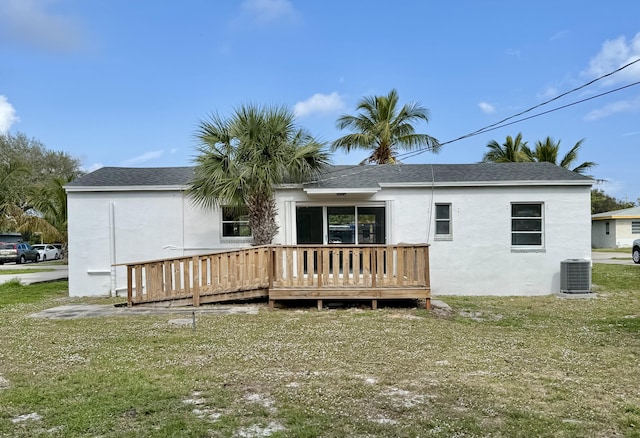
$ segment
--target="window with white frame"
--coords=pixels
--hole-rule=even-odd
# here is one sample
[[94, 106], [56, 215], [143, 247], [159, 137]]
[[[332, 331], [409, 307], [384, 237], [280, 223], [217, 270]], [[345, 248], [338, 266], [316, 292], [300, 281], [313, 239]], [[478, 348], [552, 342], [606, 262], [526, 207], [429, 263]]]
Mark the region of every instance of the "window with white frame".
[[605, 222], [605, 234], [608, 235], [610, 234], [610, 224], [609, 222]]
[[437, 203], [439, 204], [435, 204], [435, 238], [440, 239], [450, 239], [452, 236], [452, 227], [451, 204]]
[[249, 237], [252, 235], [248, 217], [248, 211], [246, 207], [226, 206], [222, 206], [222, 237]]
[[544, 242], [543, 235], [544, 231], [543, 212], [543, 203], [511, 203], [511, 242], [512, 246], [542, 247]]
[[631, 224], [631, 230], [632, 234], [640, 234], [640, 221], [632, 221]]

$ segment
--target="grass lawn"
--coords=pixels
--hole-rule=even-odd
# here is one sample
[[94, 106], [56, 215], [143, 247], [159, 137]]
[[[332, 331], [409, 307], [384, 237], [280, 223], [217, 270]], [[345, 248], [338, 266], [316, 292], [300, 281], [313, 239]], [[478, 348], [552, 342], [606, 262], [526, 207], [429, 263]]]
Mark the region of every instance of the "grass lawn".
[[631, 257], [631, 247], [626, 247], [628, 248], [612, 248], [608, 249], [606, 248], [592, 249], [593, 252], [608, 252], [623, 253], [627, 254]]
[[109, 317], [66, 320], [33, 319], [30, 314], [68, 301], [66, 282], [24, 286], [12, 283], [0, 287], [0, 436], [98, 437], [317, 437], [376, 436], [437, 437], [604, 437], [617, 436], [640, 437], [640, 268], [633, 266], [594, 264], [592, 277], [599, 296], [595, 299], [561, 299], [554, 296], [527, 298], [437, 297], [452, 306], [453, 314], [444, 317], [424, 310], [387, 307], [377, 311], [355, 309], [318, 312], [310, 308], [269, 311], [265, 308], [257, 314], [197, 314], [197, 329], [168, 324], [173, 315]]
[[0, 270], [0, 276], [7, 275], [25, 274], [43, 272], [50, 272], [55, 270], [51, 268], [26, 268], [24, 269], [10, 269]]

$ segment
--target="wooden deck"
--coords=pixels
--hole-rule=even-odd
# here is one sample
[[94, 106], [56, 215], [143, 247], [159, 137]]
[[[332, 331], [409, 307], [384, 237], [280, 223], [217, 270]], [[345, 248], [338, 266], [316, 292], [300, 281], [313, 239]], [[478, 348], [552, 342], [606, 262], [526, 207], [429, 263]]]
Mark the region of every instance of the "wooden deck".
[[407, 245], [270, 245], [196, 256], [157, 260], [127, 264], [127, 279], [128, 305], [166, 301], [171, 301], [178, 305], [191, 305], [258, 298], [268, 298], [271, 309], [277, 300], [315, 299], [320, 310], [324, 300], [370, 300], [374, 309], [380, 299], [422, 299], [430, 309], [429, 248], [427, 244]]

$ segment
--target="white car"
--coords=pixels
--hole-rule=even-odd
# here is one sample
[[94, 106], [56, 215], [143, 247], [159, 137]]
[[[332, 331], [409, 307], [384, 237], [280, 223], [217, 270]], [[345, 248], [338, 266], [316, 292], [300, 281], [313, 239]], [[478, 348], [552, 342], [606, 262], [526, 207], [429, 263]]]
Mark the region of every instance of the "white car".
[[40, 261], [52, 260], [56, 260], [60, 258], [60, 252], [58, 248], [53, 245], [49, 244], [36, 244], [31, 246], [37, 250], [40, 255]]
[[640, 239], [636, 239], [633, 243], [632, 250], [632, 257], [633, 261], [637, 264], [640, 264]]

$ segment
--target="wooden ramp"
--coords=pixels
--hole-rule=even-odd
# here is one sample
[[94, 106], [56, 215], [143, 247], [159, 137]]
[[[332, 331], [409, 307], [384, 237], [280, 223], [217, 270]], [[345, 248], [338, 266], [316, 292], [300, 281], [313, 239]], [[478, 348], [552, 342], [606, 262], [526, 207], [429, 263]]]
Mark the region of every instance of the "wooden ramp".
[[189, 305], [198, 306], [202, 304], [268, 298], [271, 309], [276, 301], [310, 299], [316, 300], [318, 308], [322, 308], [323, 300], [371, 300], [372, 307], [376, 308], [379, 299], [422, 299], [430, 309], [429, 248], [427, 244], [406, 245], [270, 245], [196, 256], [157, 260], [127, 264], [128, 305], [169, 301], [177, 305]]

